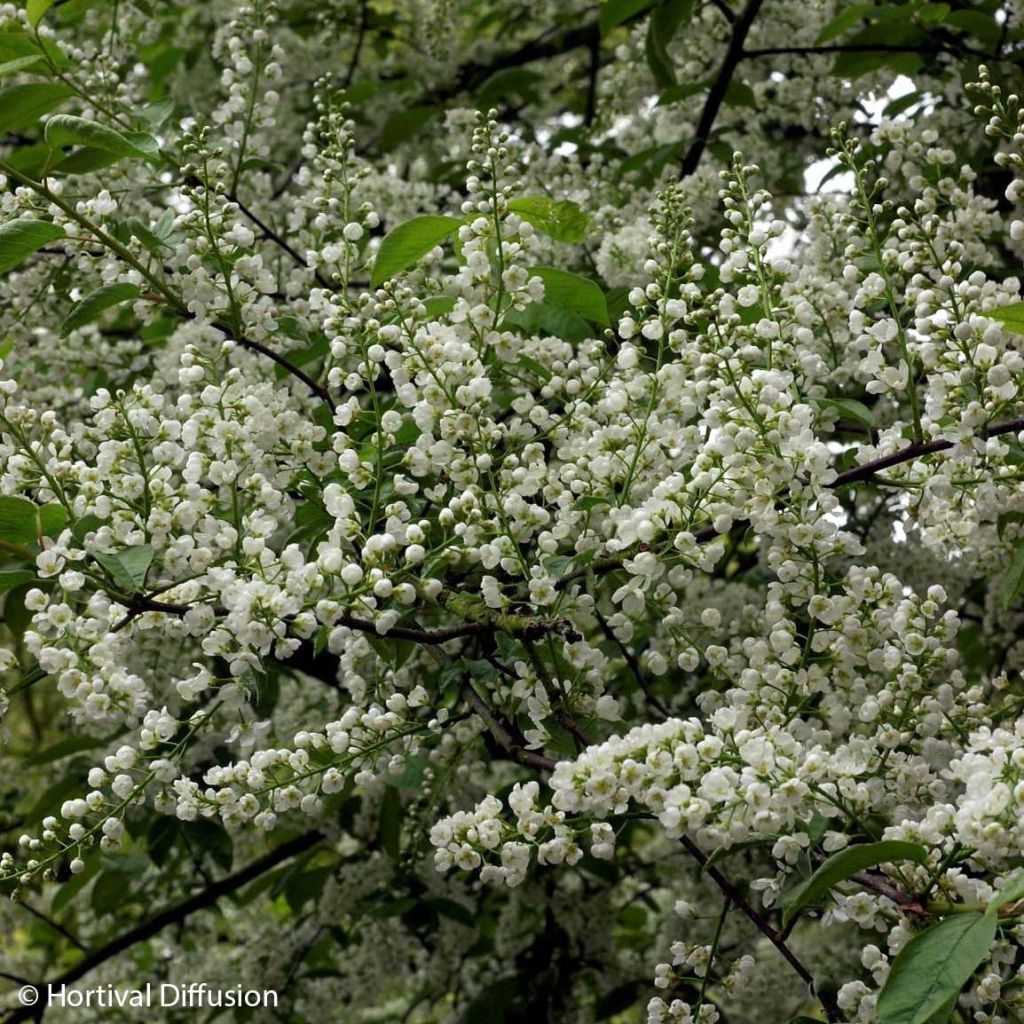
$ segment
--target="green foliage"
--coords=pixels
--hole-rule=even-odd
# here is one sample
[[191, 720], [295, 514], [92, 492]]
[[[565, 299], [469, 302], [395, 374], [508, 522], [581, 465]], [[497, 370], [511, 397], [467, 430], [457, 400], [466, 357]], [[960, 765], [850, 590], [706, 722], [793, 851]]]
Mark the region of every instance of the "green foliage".
[[1024, 301], [985, 311], [985, 315], [1003, 324], [1007, 330], [1017, 334], [1024, 334]]
[[441, 215], [426, 215], [417, 217], [396, 226], [384, 237], [374, 263], [371, 282], [376, 288], [396, 275], [412, 267], [428, 252], [449, 238], [463, 222], [459, 219]]
[[531, 276], [539, 277], [544, 283], [546, 304], [601, 325], [609, 324], [606, 301], [603, 292], [594, 282], [578, 275], [553, 267], [535, 267], [530, 270]]
[[545, 196], [522, 196], [508, 202], [508, 209], [554, 240], [565, 243], [578, 243], [586, 240], [590, 216], [571, 200], [553, 200]]
[[799, 912], [825, 895], [837, 884], [866, 869], [887, 863], [909, 861], [920, 864], [927, 864], [927, 850], [918, 844], [892, 840], [851, 846], [837, 852], [828, 857], [807, 880], [790, 892], [784, 901], [783, 924], [787, 925]]
[[667, 50], [680, 28], [688, 22], [694, 11], [694, 0], [660, 0], [649, 21], [646, 39], [646, 53], [648, 65], [658, 85], [666, 89], [677, 85], [674, 61]]
[[61, 325], [61, 334], [65, 336], [71, 332], [96, 320], [102, 312], [114, 306], [138, 297], [140, 291], [137, 286], [125, 283], [118, 283], [100, 287], [75, 304]]
[[92, 557], [107, 571], [114, 582], [128, 593], [140, 592], [144, 590], [146, 576], [154, 555], [153, 547], [147, 545], [142, 545], [112, 553], [93, 552]]
[[21, 497], [4, 495], [0, 497], [0, 539], [12, 544], [22, 545], [34, 543], [42, 537], [56, 533], [62, 528], [66, 519], [65, 509], [60, 504], [50, 503], [40, 506], [29, 500]]
[[0, 132], [15, 132], [31, 127], [43, 115], [62, 105], [74, 93], [71, 88], [61, 82], [42, 82], [38, 83], [10, 85], [0, 91]]
[[960, 992], [989, 951], [996, 937], [997, 923], [993, 916], [976, 912], [968, 912], [951, 915], [912, 938], [893, 961], [888, 978], [878, 1000], [877, 1011], [879, 1024], [940, 1024], [949, 1019]]

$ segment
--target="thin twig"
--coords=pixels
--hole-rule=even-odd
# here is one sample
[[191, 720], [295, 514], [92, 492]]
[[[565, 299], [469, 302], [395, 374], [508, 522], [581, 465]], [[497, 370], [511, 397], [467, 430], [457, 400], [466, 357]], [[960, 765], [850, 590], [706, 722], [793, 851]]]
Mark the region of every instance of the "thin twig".
[[670, 712], [650, 688], [636, 658], [620, 639], [616, 635], [602, 614], [595, 608], [593, 613], [602, 631], [608, 640], [617, 646], [622, 656], [645, 696], [646, 701], [665, 719], [670, 718]]
[[[82, 958], [78, 963], [40, 988], [50, 987], [59, 988], [71, 984], [100, 965], [142, 941], [155, 935], [168, 926], [182, 921], [197, 911], [214, 905], [218, 900], [242, 887], [284, 861], [313, 847], [325, 838], [318, 830], [312, 830], [284, 843], [239, 871], [216, 882], [190, 897], [168, 908], [111, 940]], [[39, 1004], [14, 1009], [3, 1020], [5, 1024], [16, 1024], [33, 1019], [40, 1019], [46, 1006]]]
[[71, 932], [66, 928], [24, 900], [17, 904], [27, 911], [50, 928], [58, 933], [83, 952], [87, 951], [87, 947]]
[[756, 910], [715, 865], [709, 863], [709, 859], [693, 841], [684, 835], [680, 840], [681, 844], [718, 886], [726, 898], [744, 913], [764, 936], [771, 942], [820, 1002], [830, 1022], [841, 1021], [839, 1010], [833, 999], [816, 990], [814, 977], [788, 946], [780, 933]]
[[744, 56], [744, 43], [764, 0], [749, 0], [734, 24], [728, 46], [721, 65], [709, 91], [695, 130], [695, 135], [682, 160], [679, 175], [680, 179], [687, 177], [697, 169], [710, 137], [720, 108], [724, 100], [736, 68]]
[[312, 270], [315, 279], [323, 288], [333, 291], [335, 287], [322, 273], [319, 269], [310, 268], [308, 261], [282, 236], [239, 199], [236, 193], [226, 193], [224, 197], [239, 207], [240, 212], [253, 224], [260, 230], [264, 238], [274, 243], [286, 253], [296, 265], [306, 270]]
[[[864, 482], [888, 468], [911, 461], [924, 456], [952, 449], [970, 438], [955, 440], [944, 439], [927, 442], [915, 442], [897, 452], [863, 464], [838, 475], [827, 487], [834, 490], [852, 483]], [[555, 584], [556, 590], [563, 590], [572, 583], [588, 574], [605, 575], [622, 567], [625, 556], [609, 556], [594, 560], [590, 565], [577, 568], [559, 579]], [[1024, 417], [990, 427], [975, 438], [984, 439], [1024, 431]], [[708, 543], [719, 535], [712, 525], [708, 525], [695, 532], [694, 537], [698, 544]], [[741, 525], [738, 521], [733, 527]]]
[[526, 749], [515, 740], [508, 725], [502, 722], [497, 713], [487, 705], [470, 684], [466, 683], [465, 693], [469, 702], [484, 721], [495, 741], [511, 760], [524, 765], [534, 767], [544, 771], [552, 771], [558, 762], [538, 752]]

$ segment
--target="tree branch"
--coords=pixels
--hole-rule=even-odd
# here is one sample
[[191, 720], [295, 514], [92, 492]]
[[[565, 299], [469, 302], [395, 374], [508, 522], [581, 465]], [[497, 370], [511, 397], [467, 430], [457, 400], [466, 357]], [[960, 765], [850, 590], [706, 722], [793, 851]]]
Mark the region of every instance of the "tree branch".
[[[58, 987], [72, 983], [108, 960], [136, 944], [155, 935], [169, 925], [181, 922], [197, 911], [214, 905], [220, 898], [235, 891], [284, 861], [313, 847], [324, 838], [322, 833], [312, 830], [284, 843], [239, 871], [216, 882], [201, 891], [121, 934], [87, 955], [61, 975], [38, 987], [45, 992], [47, 986]], [[40, 1004], [16, 1008], [3, 1018], [4, 1024], [17, 1024], [34, 1019], [41, 1019], [46, 1005]]]
[[[271, 241], [284, 251], [296, 265], [305, 270], [311, 269], [307, 260], [282, 236], [271, 227], [241, 201], [235, 193], [225, 193], [225, 198], [237, 205], [241, 213], [255, 226], [259, 229], [265, 239]], [[312, 271], [315, 279], [324, 288], [333, 292], [336, 288], [318, 269]]]
[[817, 991], [814, 977], [787, 945], [782, 935], [774, 929], [762, 914], [758, 912], [709, 859], [693, 841], [684, 835], [680, 840], [681, 844], [718, 886], [724, 896], [743, 912], [761, 933], [772, 943], [801, 979], [810, 989], [821, 1004], [830, 1023], [842, 1020], [838, 1007], [832, 998]]
[[513, 737], [510, 730], [474, 690], [471, 684], [467, 682], [465, 689], [467, 699], [486, 724], [491, 735], [496, 743], [508, 758], [520, 764], [537, 768], [544, 771], [552, 771], [557, 764], [555, 760], [541, 753], [526, 749]]
[[[833, 490], [854, 483], [867, 481], [885, 469], [931, 454], [952, 449], [962, 441], [941, 439], [929, 442], [916, 442], [894, 453], [866, 463], [838, 475], [834, 481], [826, 486]], [[595, 560], [591, 565], [578, 568], [560, 578], [555, 584], [556, 590], [563, 590], [572, 583], [588, 574], [603, 575], [621, 568], [625, 556], [611, 556]], [[990, 427], [977, 437], [983, 439], [1024, 431], [1024, 417]], [[713, 526], [707, 525], [694, 533], [697, 544], [708, 543], [719, 535]]]
[[686, 178], [697, 169], [708, 142], [718, 114], [737, 66], [744, 57], [744, 43], [764, 0], [749, 0], [734, 24], [725, 56], [709, 91], [696, 128], [694, 138], [683, 157], [679, 174], [680, 179]]

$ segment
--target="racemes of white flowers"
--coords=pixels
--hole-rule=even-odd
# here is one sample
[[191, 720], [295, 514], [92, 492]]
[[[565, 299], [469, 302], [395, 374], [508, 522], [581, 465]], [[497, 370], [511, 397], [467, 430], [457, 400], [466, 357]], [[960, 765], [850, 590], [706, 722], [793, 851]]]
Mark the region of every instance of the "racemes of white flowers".
[[[1008, 693], [1013, 664], [970, 676], [959, 663], [960, 601], [974, 563], [996, 578], [1021, 535], [1020, 431], [991, 432], [1020, 414], [1024, 366], [1019, 339], [988, 313], [1021, 297], [1017, 278], [992, 276], [991, 237], [1021, 243], [1021, 219], [1006, 220], [927, 123], [883, 121], [866, 140], [837, 127], [831, 155], [853, 184], [804, 202], [799, 253], [756, 165], [738, 153], [718, 178], [667, 185], [638, 211], [600, 210], [608, 231], [589, 258], [608, 286], [625, 289], [609, 325], [557, 308], [556, 249], [515, 202], [535, 184], [544, 160], [494, 114], [450, 119], [469, 158], [457, 197], [359, 156], [351, 112], [328, 80], [318, 82], [295, 194], [282, 198], [284, 251], [239, 199], [239, 182], [271, 154], [285, 54], [272, 39], [273, 15], [257, 4], [215, 37], [224, 99], [205, 123], [169, 128], [182, 158], [156, 267], [134, 237], [96, 254], [97, 232], [126, 204], [155, 215], [131, 175], [68, 207], [59, 181], [4, 193], [4, 219], [47, 217], [66, 231], [57, 246], [91, 284], [135, 284], [140, 318], [166, 306], [157, 356], [125, 342], [122, 369], [86, 396], [28, 373], [0, 383], [0, 492], [62, 507], [67, 525], [40, 543], [22, 655], [53, 680], [77, 730], [109, 743], [82, 788], [0, 861], [0, 873], [24, 885], [129, 845], [132, 816], [143, 806], [187, 822], [214, 818], [232, 832], [332, 820], [332, 798], [353, 785], [374, 796], [417, 758], [440, 771], [483, 740], [524, 766], [561, 754], [542, 782], [497, 774], [463, 786], [428, 826], [436, 868], [515, 888], [542, 867], [616, 860], [618, 836], [634, 823], [721, 852], [761, 842], [770, 864], [752, 886], [768, 909], [805, 865], [866, 835], [921, 844], [926, 861], [879, 872], [890, 885], [966, 904], [990, 902], [1017, 865], [1024, 829], [1024, 718]], [[837, 999], [849, 1019], [869, 1020], [892, 958], [913, 934], [907, 916], [886, 889], [829, 896], [821, 921], [876, 933]], [[652, 999], [650, 1022], [718, 1019], [703, 995], [712, 964], [724, 990], [742, 990], [754, 960], [742, 953], [723, 971], [716, 946], [686, 938], [652, 972], [658, 990], [697, 977], [701, 1000]], [[450, 235], [412, 267], [373, 287], [373, 262], [402, 205], [458, 219]], [[305, 672], [326, 656], [328, 704], [298, 725], [262, 712], [262, 693], [278, 672]], [[980, 83], [990, 132], [1005, 140], [1004, 165], [1020, 172], [1021, 125], [987, 77]], [[971, 998], [991, 1006], [1017, 962], [997, 946]], [[845, 392], [872, 399], [864, 440], [836, 441]], [[643, 685], [622, 689], [624, 672], [641, 681], [680, 680], [666, 706]], [[888, 495], [844, 500], [865, 466]], [[757, 559], [763, 586], [715, 573]], [[39, 272], [30, 265], [15, 277], [28, 295]], [[715, 251], [697, 241], [717, 218]], [[899, 549], [895, 533], [914, 534], [915, 552]], [[599, 188], [579, 173], [574, 194]], [[1005, 198], [1024, 198], [1016, 177]]]

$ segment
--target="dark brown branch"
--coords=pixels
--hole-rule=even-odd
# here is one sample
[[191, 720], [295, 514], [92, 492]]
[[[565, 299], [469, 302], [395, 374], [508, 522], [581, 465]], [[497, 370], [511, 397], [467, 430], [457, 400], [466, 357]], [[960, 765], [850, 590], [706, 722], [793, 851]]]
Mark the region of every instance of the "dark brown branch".
[[[570, 638], [576, 635], [566, 621], [504, 614], [433, 629], [424, 629], [396, 626], [381, 634], [374, 622], [346, 614], [336, 620], [336, 625], [377, 636], [383, 639], [404, 640], [427, 645], [440, 645], [455, 639], [485, 634], [502, 629], [528, 639], [537, 639], [553, 632]], [[118, 631], [140, 614], [151, 611], [183, 617], [194, 606], [186, 604], [158, 601], [149, 596], [139, 595], [128, 605], [128, 612], [113, 629]], [[229, 610], [219, 605], [212, 608], [216, 616], [226, 615]]]
[[635, 679], [644, 694], [647, 703], [665, 719], [671, 717], [667, 708], [652, 691], [644, 675], [636, 658], [628, 648], [616, 635], [603, 615], [595, 608], [593, 613], [603, 633], [608, 640], [616, 645]]
[[336, 410], [335, 404], [328, 391], [300, 368], [291, 363], [288, 359], [262, 343], [242, 335], [224, 321], [213, 321], [210, 325], [242, 347], [262, 354], [283, 368], [286, 372], [300, 381], [316, 396], [328, 406], [333, 414]]
[[[929, 442], [916, 442], [894, 453], [866, 463], [838, 475], [834, 481], [826, 486], [830, 489], [836, 489], [854, 483], [866, 481], [888, 468], [914, 460], [923, 456], [953, 449], [960, 441], [942, 439]], [[572, 583], [588, 574], [604, 575], [622, 567], [623, 557], [598, 558], [591, 565], [578, 568], [560, 578], [555, 585], [557, 590], [563, 590]], [[990, 427], [979, 436], [983, 439], [1024, 431], [1024, 417]], [[694, 534], [697, 544], [708, 543], [718, 535], [712, 526], [705, 526]]]
[[352, 85], [360, 63], [363, 48], [369, 25], [369, 0], [360, 0], [360, 16], [355, 45], [350, 63], [342, 83], [343, 88], [347, 89]]
[[[103, 963], [135, 945], [157, 934], [167, 926], [181, 922], [197, 911], [213, 906], [218, 900], [242, 887], [284, 861], [313, 847], [325, 837], [318, 831], [312, 830], [284, 843], [239, 871], [216, 882], [190, 897], [168, 908], [111, 940], [82, 958], [79, 962], [60, 975], [40, 987], [45, 991], [47, 985], [58, 987], [71, 984]], [[45, 1006], [41, 1004], [16, 1008], [3, 1019], [5, 1024], [12, 1024], [41, 1018]]]
[[551, 771], [555, 768], [557, 761], [543, 754], [527, 749], [513, 736], [509, 727], [500, 720], [496, 712], [491, 709], [475, 691], [471, 684], [467, 682], [465, 692], [467, 699], [486, 724], [491, 735], [498, 746], [508, 758], [520, 764], [537, 768], [544, 771]]
[[[284, 251], [296, 265], [305, 270], [311, 270], [308, 262], [291, 244], [250, 209], [233, 193], [226, 193], [225, 198], [237, 205], [241, 213], [255, 226], [260, 230], [264, 239], [272, 242]], [[323, 288], [333, 291], [336, 287], [317, 269], [312, 271], [315, 279]]]
[[86, 947], [75, 935], [62, 925], [34, 907], [28, 902], [23, 900], [17, 904], [34, 916], [48, 927], [62, 936], [73, 945], [82, 951], [86, 951]]
[[[949, 440], [937, 440], [935, 441], [914, 443], [895, 453], [864, 464], [839, 475], [833, 483], [829, 485], [833, 490], [851, 483], [864, 481], [884, 470], [929, 454], [951, 449], [961, 442]], [[991, 427], [981, 434], [984, 439], [1024, 430], [1024, 417]]]
[[733, 25], [729, 43], [723, 60], [709, 91], [696, 128], [694, 138], [684, 154], [680, 168], [679, 179], [687, 177], [697, 169], [710, 137], [718, 114], [727, 92], [736, 68], [744, 56], [744, 43], [764, 0], [749, 0]]
[[736, 19], [736, 16], [732, 9], [722, 0], [711, 0], [712, 4], [716, 7], [730, 24], [734, 23]]
[[832, 998], [817, 991], [814, 977], [787, 945], [782, 935], [746, 899], [710, 860], [693, 841], [684, 835], [680, 840], [681, 844], [718, 886], [726, 898], [742, 911], [761, 933], [771, 942], [820, 1002], [830, 1023], [842, 1020], [839, 1009]]

